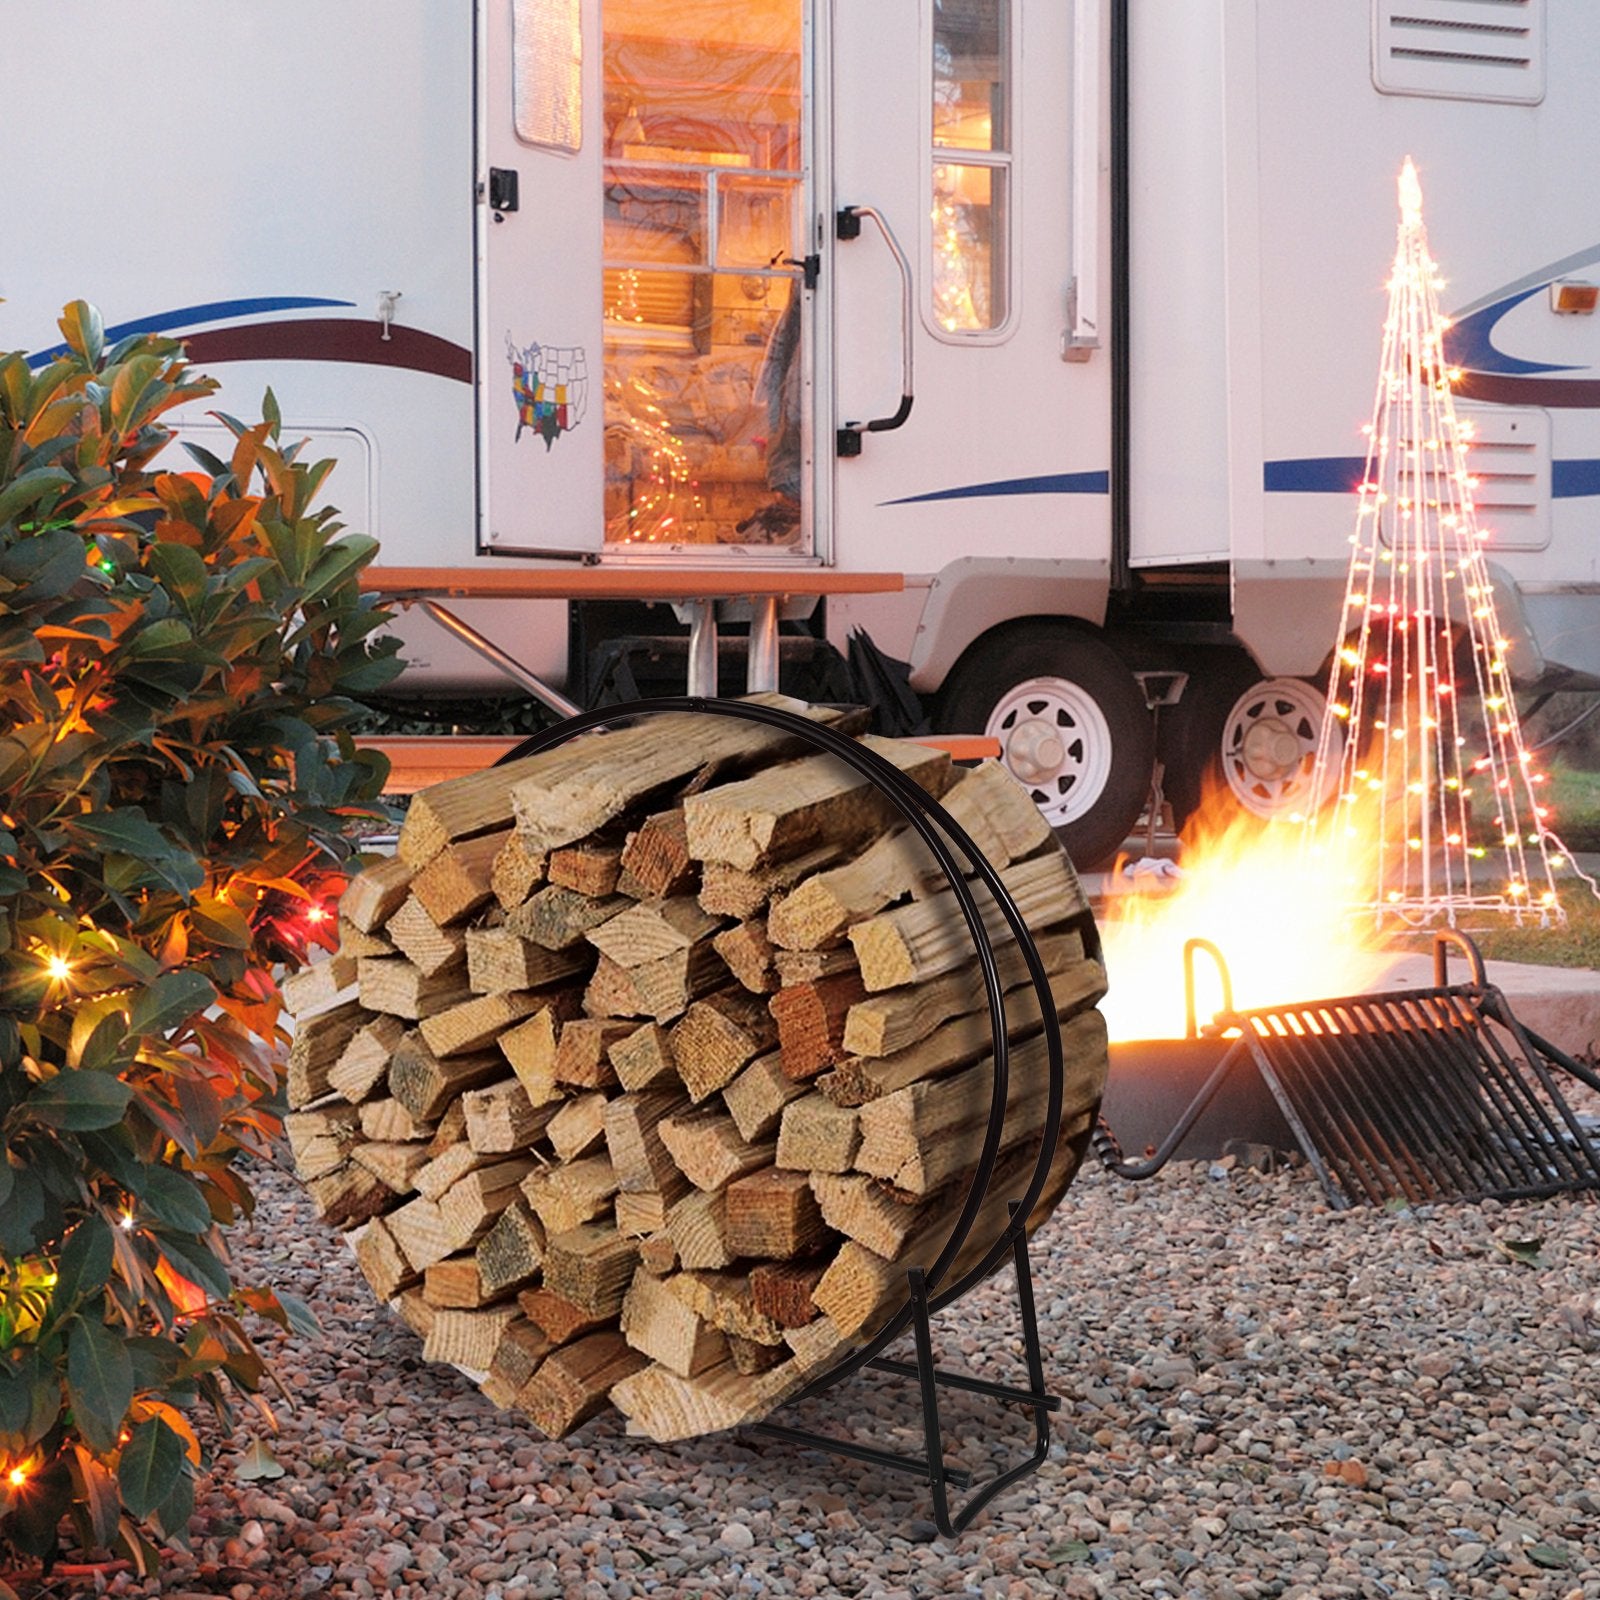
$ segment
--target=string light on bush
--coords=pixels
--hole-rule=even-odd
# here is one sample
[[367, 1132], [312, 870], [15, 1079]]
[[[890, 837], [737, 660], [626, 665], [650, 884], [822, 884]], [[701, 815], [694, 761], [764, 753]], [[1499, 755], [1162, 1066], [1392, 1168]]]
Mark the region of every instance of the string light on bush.
[[1356, 903], [1411, 923], [1454, 922], [1463, 911], [1492, 911], [1545, 924], [1565, 918], [1555, 891], [1547, 809], [1535, 795], [1544, 778], [1522, 740], [1509, 659], [1514, 643], [1499, 625], [1485, 551], [1492, 532], [1479, 524], [1473, 496], [1479, 482], [1469, 467], [1472, 425], [1457, 415], [1452, 387], [1462, 373], [1448, 364], [1438, 265], [1428, 252], [1420, 181], [1409, 157], [1398, 178], [1400, 222], [1383, 331], [1381, 367], [1357, 497], [1355, 531], [1329, 694], [1318, 741], [1316, 783], [1335, 798], [1305, 825], [1311, 849], [1340, 848], [1352, 837], [1371, 850], [1371, 861], [1353, 870]]

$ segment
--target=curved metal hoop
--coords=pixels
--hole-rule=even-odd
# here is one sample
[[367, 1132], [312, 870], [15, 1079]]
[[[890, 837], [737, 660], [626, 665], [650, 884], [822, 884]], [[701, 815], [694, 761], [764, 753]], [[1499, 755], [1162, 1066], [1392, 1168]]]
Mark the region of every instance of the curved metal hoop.
[[[843, 760], [888, 795], [903, 818], [916, 830], [944, 872], [962, 912], [983, 976], [991, 1023], [994, 1082], [985, 1142], [961, 1211], [943, 1248], [925, 1274], [931, 1312], [948, 1305], [990, 1274], [1014, 1249], [1014, 1241], [1043, 1189], [1059, 1138], [1064, 1085], [1063, 1049], [1049, 979], [1025, 921], [995, 868], [941, 804], [892, 764], [861, 743], [827, 726], [772, 705], [684, 696], [648, 699], [596, 710], [569, 719], [513, 748], [497, 765], [537, 754], [579, 735], [640, 715], [671, 712], [707, 713], [760, 723], [793, 735]], [[940, 830], [961, 850], [974, 874], [981, 879], [1016, 938], [1039, 1003], [1048, 1060], [1049, 1081], [1041, 1151], [1026, 1191], [1014, 1205], [1013, 1220], [979, 1262], [951, 1286], [939, 1286], [960, 1251], [983, 1204], [998, 1159], [1008, 1100], [1010, 1057], [1004, 998], [991, 937], [965, 877]], [[915, 1310], [909, 1295], [906, 1302], [875, 1335], [812, 1380], [785, 1403], [810, 1398], [856, 1372], [884, 1350], [909, 1325]]]

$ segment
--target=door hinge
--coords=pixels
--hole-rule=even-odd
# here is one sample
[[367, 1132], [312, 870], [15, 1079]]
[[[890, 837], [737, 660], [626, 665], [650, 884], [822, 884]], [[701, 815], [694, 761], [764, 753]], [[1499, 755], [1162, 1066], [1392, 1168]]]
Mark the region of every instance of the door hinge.
[[488, 203], [492, 210], [501, 213], [513, 213], [519, 209], [519, 176], [517, 170], [491, 167], [489, 174]]

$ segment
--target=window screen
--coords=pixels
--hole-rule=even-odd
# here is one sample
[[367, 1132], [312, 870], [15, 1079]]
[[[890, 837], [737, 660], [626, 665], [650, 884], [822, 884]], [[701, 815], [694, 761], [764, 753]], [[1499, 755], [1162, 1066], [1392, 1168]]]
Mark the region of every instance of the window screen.
[[581, 146], [582, 93], [581, 88], [582, 52], [581, 0], [514, 0], [513, 27], [513, 104], [516, 135], [526, 143], [575, 154]]

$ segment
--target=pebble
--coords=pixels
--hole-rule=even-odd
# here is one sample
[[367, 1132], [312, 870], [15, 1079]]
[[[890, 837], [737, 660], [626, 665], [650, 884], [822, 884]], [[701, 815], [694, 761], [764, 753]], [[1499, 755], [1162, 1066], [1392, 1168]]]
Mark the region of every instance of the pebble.
[[743, 1552], [752, 1549], [755, 1543], [754, 1535], [748, 1526], [739, 1522], [731, 1522], [722, 1529], [719, 1542], [727, 1549], [734, 1552]]

